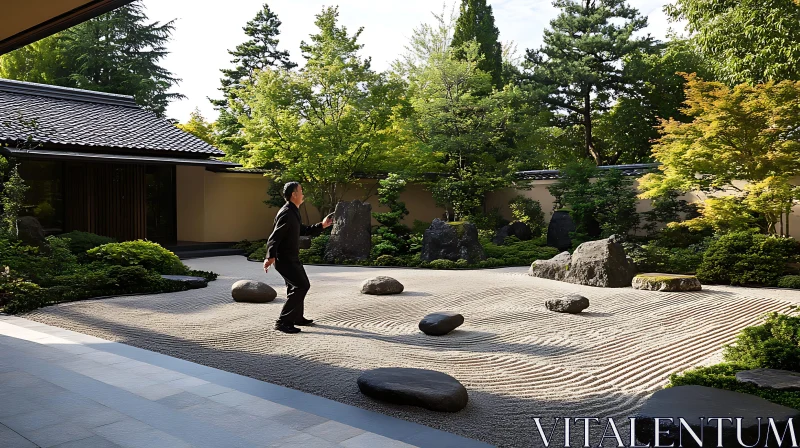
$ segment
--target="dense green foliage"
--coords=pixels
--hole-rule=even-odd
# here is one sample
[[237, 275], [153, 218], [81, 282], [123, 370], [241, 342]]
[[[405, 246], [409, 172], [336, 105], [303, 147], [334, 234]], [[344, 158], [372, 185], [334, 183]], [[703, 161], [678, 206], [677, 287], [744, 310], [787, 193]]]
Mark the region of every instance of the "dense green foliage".
[[788, 275], [780, 278], [776, 286], [783, 288], [800, 289], [800, 275]]
[[740, 332], [734, 344], [727, 346], [724, 352], [724, 357], [726, 361], [740, 364], [752, 368], [766, 368], [787, 370], [800, 372], [800, 316], [794, 316], [772, 312], [767, 314], [764, 324], [746, 328]]
[[403, 84], [371, 69], [370, 61], [359, 54], [363, 46], [359, 41], [361, 29], [350, 35], [346, 27], [339, 25], [338, 8], [324, 8], [316, 17], [317, 34], [310, 35], [310, 42], [300, 44], [305, 64], [302, 70], [273, 69], [260, 72], [255, 80], [236, 90], [237, 102], [230, 103], [243, 127], [243, 134], [247, 141], [248, 157], [246, 165], [273, 170], [272, 178], [289, 179], [301, 182], [308, 202], [327, 214], [352, 186], [357, 173], [373, 173], [402, 158], [404, 151], [392, 150], [393, 134], [387, 131], [395, 108], [401, 103], [404, 90]]
[[639, 224], [640, 216], [636, 211], [637, 193], [633, 186], [633, 179], [624, 175], [620, 170], [613, 169], [601, 171], [590, 163], [584, 162], [567, 166], [562, 172], [559, 181], [547, 188], [555, 198], [557, 208], [566, 207], [577, 227], [573, 239], [576, 243], [599, 238], [605, 238], [615, 234], [624, 238]]
[[762, 388], [752, 384], [739, 382], [735, 376], [737, 372], [750, 369], [750, 367], [729, 363], [723, 363], [706, 367], [698, 367], [679, 374], [670, 375], [668, 387], [687, 385], [696, 385], [716, 388], [758, 396], [772, 402], [795, 409], [800, 408], [800, 391], [783, 391], [772, 389]]
[[734, 374], [739, 371], [760, 368], [779, 369], [800, 372], [800, 317], [772, 312], [767, 314], [764, 324], [745, 328], [738, 334], [735, 342], [724, 349], [723, 356], [725, 363], [693, 369], [682, 374], [673, 374], [667, 387], [685, 385], [701, 385], [755, 395], [776, 403], [793, 408], [800, 408], [800, 391], [781, 391], [758, 387], [754, 385], [737, 381]]
[[20, 176], [16, 164], [9, 169], [9, 173], [6, 177], [0, 171], [0, 180], [3, 180], [2, 187], [0, 191], [0, 237], [8, 237], [15, 238], [17, 235], [17, 219], [22, 208], [24, 200], [25, 193], [29, 187], [24, 182]]
[[526, 59], [529, 83], [540, 99], [549, 105], [559, 118], [557, 122], [560, 127], [580, 126], [583, 132], [583, 156], [592, 160], [598, 165], [606, 163], [612, 164], [621, 158], [622, 153], [603, 153], [603, 148], [596, 144], [593, 129], [595, 116], [611, 107], [614, 98], [628, 89], [624, 75], [622, 62], [625, 57], [643, 50], [650, 51], [654, 41], [649, 37], [633, 37], [634, 33], [646, 27], [648, 19], [622, 0], [556, 0], [553, 5], [562, 10], [544, 33], [544, 45], [538, 50], [528, 50]]
[[59, 238], [69, 240], [69, 248], [71, 253], [75, 255], [80, 259], [89, 257], [87, 253], [90, 249], [107, 244], [117, 242], [113, 238], [102, 236], [87, 232], [75, 231], [70, 232], [59, 235]]
[[162, 117], [170, 100], [181, 99], [183, 95], [171, 91], [180, 80], [158, 63], [167, 55], [166, 45], [175, 29], [174, 20], [166, 23], [149, 22], [142, 1], [135, 1], [49, 37], [0, 57], [0, 77], [4, 78], [119, 94], [132, 95], [138, 104]]
[[214, 127], [214, 140], [225, 153], [228, 160], [239, 161], [246, 157], [245, 150], [246, 141], [241, 134], [242, 127], [229, 103], [239, 101], [235, 90], [243, 87], [246, 82], [254, 80], [258, 71], [279, 67], [290, 70], [297, 65], [290, 61], [288, 50], [278, 50], [281, 21], [265, 2], [252, 20], [248, 21], [242, 30], [249, 39], [228, 52], [232, 57], [233, 69], [221, 69], [223, 76], [220, 81], [223, 98], [210, 101], [219, 110], [219, 116]]
[[503, 75], [503, 62], [502, 47], [499, 41], [499, 31], [495, 25], [492, 7], [488, 5], [486, 0], [461, 0], [460, 13], [455, 25], [451, 46], [455, 52], [454, 56], [461, 59], [465, 58], [464, 45], [473, 41], [478, 43], [481, 59], [478, 63], [477, 68], [491, 76], [493, 86], [498, 90], [502, 90], [504, 82]]
[[186, 275], [189, 271], [175, 254], [156, 243], [142, 240], [106, 244], [90, 249], [87, 253], [90, 259], [102, 261], [109, 264], [123, 266], [141, 266], [148, 270], [154, 271], [160, 274], [173, 275]]
[[741, 83], [761, 83], [772, 80], [800, 80], [800, 42], [797, 38], [800, 33], [800, 4], [795, 0], [677, 0], [665, 8], [672, 21], [685, 21], [693, 43], [708, 62], [718, 78], [730, 85]]
[[[653, 155], [662, 165], [659, 172], [646, 175], [640, 183], [643, 198], [659, 198], [670, 192], [700, 191], [712, 195], [720, 190], [735, 192], [734, 196], [710, 196], [703, 205], [701, 220], [722, 230], [726, 227], [748, 228], [753, 226], [754, 218], [759, 217], [766, 222], [766, 233], [790, 235], [788, 215], [800, 195], [800, 188], [796, 179], [800, 172], [800, 142], [796, 136], [800, 123], [800, 82], [769, 83], [755, 86], [744, 84], [731, 88], [717, 82], [702, 81], [694, 75], [688, 75], [685, 113], [693, 119], [690, 123], [672, 119], [664, 121], [660, 128], [661, 136], [653, 149]], [[749, 184], [741, 189], [735, 181], [745, 181]]]
[[544, 213], [539, 202], [533, 199], [519, 195], [509, 201], [509, 207], [514, 221], [525, 223], [531, 230], [534, 237], [537, 237], [546, 233], [547, 229], [544, 219]]
[[800, 243], [793, 239], [761, 234], [753, 232], [745, 231], [743, 232], [732, 232], [721, 236], [709, 246], [697, 271], [697, 276], [702, 282], [738, 285], [776, 285], [780, 277], [784, 275], [787, 268], [787, 263], [797, 260], [800, 255]]
[[17, 240], [0, 238], [0, 259], [4, 265], [0, 267], [0, 305], [4, 312], [15, 313], [24, 312], [55, 303], [107, 296], [179, 291], [187, 289], [186, 284], [161, 279], [161, 270], [168, 270], [174, 273], [204, 277], [210, 281], [216, 279], [217, 273], [189, 270], [171, 253], [152, 243], [138, 242], [124, 250], [114, 250], [114, 246], [120, 246], [126, 243], [108, 243], [90, 250], [100, 249], [104, 257], [92, 256], [80, 250], [105, 240], [96, 235], [71, 232], [72, 238], [47, 237], [47, 248], [26, 246]]

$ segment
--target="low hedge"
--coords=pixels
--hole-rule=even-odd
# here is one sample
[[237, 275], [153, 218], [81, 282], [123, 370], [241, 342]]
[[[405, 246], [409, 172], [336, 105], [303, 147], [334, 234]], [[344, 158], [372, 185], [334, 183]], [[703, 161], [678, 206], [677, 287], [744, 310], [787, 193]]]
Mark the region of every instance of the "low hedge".
[[800, 289], [800, 275], [788, 275], [780, 278], [777, 285], [778, 287], [785, 288]]
[[87, 251], [96, 247], [111, 243], [116, 243], [116, 240], [113, 238], [102, 236], [91, 233], [78, 231], [73, 231], [59, 235], [59, 238], [69, 240], [69, 248], [71, 253], [75, 255], [80, 259], [88, 258]]
[[800, 257], [800, 244], [795, 239], [761, 234], [747, 231], [726, 233], [713, 241], [704, 255], [703, 260], [697, 270], [697, 278], [705, 283], [712, 283], [736, 285], [759, 285], [776, 286], [779, 280], [786, 272], [787, 264], [796, 260]]

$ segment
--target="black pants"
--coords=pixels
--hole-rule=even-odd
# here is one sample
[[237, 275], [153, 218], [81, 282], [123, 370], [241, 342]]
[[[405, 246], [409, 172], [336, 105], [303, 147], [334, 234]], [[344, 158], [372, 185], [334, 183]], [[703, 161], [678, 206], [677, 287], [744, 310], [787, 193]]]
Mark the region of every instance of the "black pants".
[[310, 288], [310, 284], [307, 276], [302, 264], [299, 260], [276, 260], [275, 267], [278, 272], [285, 280], [287, 287], [287, 300], [284, 305], [278, 321], [283, 323], [292, 324], [303, 319], [304, 313], [304, 300], [306, 295]]

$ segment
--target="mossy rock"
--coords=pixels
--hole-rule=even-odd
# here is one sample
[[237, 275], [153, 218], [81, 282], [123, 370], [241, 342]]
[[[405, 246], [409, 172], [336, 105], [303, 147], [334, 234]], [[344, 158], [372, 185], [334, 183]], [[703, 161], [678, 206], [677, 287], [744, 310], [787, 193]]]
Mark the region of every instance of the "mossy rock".
[[649, 273], [645, 274], [640, 274], [635, 276], [632, 281], [632, 289], [672, 292], [698, 291], [702, 289], [701, 283], [695, 276], [691, 275], [668, 274], [656, 273]]
[[452, 222], [448, 222], [447, 224], [454, 227], [456, 230], [457, 234], [459, 238], [462, 238], [465, 232], [464, 225], [467, 221], [454, 221]]

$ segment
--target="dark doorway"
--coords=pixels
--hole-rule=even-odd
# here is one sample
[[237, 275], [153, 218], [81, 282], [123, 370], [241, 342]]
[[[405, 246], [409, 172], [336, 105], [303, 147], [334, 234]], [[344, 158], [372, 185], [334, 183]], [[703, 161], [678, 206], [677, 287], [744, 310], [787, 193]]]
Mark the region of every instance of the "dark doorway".
[[162, 244], [175, 244], [177, 240], [176, 205], [176, 170], [174, 165], [147, 165], [146, 170], [147, 200], [147, 239]]

